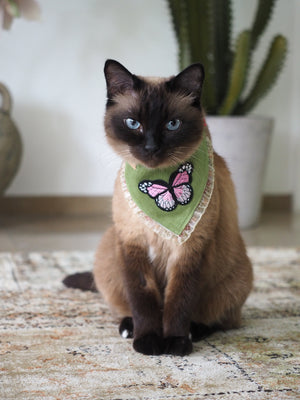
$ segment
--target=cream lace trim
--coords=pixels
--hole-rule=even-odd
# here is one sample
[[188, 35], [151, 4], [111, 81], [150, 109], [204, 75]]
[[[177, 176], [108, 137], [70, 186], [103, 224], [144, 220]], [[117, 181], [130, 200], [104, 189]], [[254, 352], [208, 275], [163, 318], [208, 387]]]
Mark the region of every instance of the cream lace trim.
[[176, 239], [180, 245], [188, 240], [194, 230], [204, 214], [208, 206], [213, 192], [214, 184], [214, 177], [215, 173], [214, 168], [214, 161], [212, 145], [210, 139], [206, 136], [209, 160], [209, 169], [207, 183], [201, 199], [192, 217], [180, 235], [176, 234], [152, 219], [141, 210], [136, 204], [132, 198], [126, 184], [125, 175], [125, 163], [122, 164], [120, 175], [123, 192], [125, 197], [135, 214], [141, 217], [141, 221], [149, 228], [164, 239]]

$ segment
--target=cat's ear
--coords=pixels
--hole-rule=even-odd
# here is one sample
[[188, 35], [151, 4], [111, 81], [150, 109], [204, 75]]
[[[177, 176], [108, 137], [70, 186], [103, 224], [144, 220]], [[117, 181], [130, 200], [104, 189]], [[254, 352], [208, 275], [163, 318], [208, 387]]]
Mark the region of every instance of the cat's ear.
[[198, 63], [191, 65], [185, 69], [176, 76], [169, 81], [168, 82], [168, 86], [173, 90], [179, 91], [184, 93], [191, 94], [200, 99], [202, 87], [204, 79], [204, 68], [202, 64]]
[[104, 72], [106, 80], [107, 88], [107, 95], [109, 99], [112, 99], [115, 95], [119, 93], [123, 93], [126, 91], [134, 90], [134, 86], [136, 77], [127, 70], [123, 65], [118, 62], [114, 60], [107, 60], [104, 67]]

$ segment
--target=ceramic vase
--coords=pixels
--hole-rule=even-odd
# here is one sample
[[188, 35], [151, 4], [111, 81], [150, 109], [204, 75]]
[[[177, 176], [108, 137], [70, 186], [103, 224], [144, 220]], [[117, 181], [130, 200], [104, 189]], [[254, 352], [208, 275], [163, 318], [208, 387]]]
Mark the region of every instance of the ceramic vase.
[[10, 116], [12, 103], [10, 94], [7, 88], [0, 82], [0, 95], [2, 99], [2, 106], [0, 101], [1, 108], [0, 109], [0, 194], [3, 194], [10, 184], [11, 183], [19, 168], [22, 154], [22, 143], [20, 135], [17, 128], [12, 120]]

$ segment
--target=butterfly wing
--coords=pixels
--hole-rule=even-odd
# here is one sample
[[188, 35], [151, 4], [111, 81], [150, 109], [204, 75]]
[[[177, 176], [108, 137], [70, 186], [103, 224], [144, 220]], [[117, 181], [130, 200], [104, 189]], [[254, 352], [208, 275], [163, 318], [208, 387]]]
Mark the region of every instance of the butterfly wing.
[[155, 198], [168, 190], [168, 185], [163, 181], [143, 181], [139, 183], [139, 188], [143, 193], [148, 194], [151, 198]]
[[157, 206], [164, 211], [173, 211], [177, 206], [177, 204], [173, 196], [169, 190], [167, 190], [167, 191], [157, 197], [156, 197], [155, 201]]
[[190, 184], [192, 180], [192, 176], [193, 166], [191, 163], [187, 162], [179, 167], [179, 169], [171, 176], [170, 183], [172, 187], [176, 200], [179, 204], [184, 205], [188, 204], [192, 200], [193, 194], [193, 190]]
[[193, 165], [191, 163], [187, 162], [179, 167], [177, 171], [174, 172], [171, 176], [170, 180], [170, 184], [173, 188], [182, 184], [186, 184], [191, 182], [192, 178]]
[[177, 202], [182, 205], [188, 204], [191, 200], [193, 195], [193, 191], [192, 187], [188, 184], [182, 184], [178, 186], [173, 188], [174, 193], [176, 197]]
[[139, 189], [144, 193], [149, 195], [149, 197], [154, 198], [157, 206], [161, 209], [165, 211], [171, 211], [176, 208], [177, 204], [173, 196], [168, 187], [167, 183], [163, 181], [142, 181], [139, 185]]

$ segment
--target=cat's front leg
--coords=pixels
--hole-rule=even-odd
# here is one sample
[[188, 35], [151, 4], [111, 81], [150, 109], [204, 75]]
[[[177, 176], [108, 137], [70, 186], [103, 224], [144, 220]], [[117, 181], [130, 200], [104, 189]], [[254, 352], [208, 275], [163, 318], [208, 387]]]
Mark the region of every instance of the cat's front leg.
[[165, 292], [165, 301], [163, 319], [163, 327], [165, 347], [164, 352], [168, 354], [180, 355], [182, 356], [191, 353], [193, 348], [191, 339], [189, 337], [190, 326], [192, 313], [197, 304], [199, 298], [200, 284], [200, 265], [195, 264], [189, 265], [185, 263], [175, 263], [169, 271], [167, 286]]
[[149, 355], [155, 355], [162, 354], [163, 350], [162, 323], [162, 299], [154, 278], [151, 264], [146, 251], [139, 246], [130, 244], [122, 247], [124, 265], [122, 270], [124, 282], [128, 299], [132, 313], [133, 323], [134, 328], [133, 335], [134, 337], [133, 346], [136, 351]]

